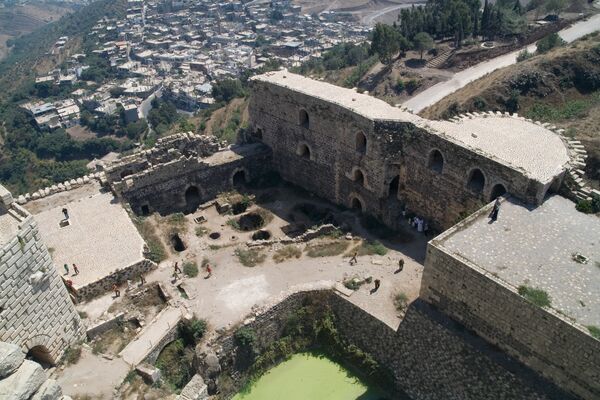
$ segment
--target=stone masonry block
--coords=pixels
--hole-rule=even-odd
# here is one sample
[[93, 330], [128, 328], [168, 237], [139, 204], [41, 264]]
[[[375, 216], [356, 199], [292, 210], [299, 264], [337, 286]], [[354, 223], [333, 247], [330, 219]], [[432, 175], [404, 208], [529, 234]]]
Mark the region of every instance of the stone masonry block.
[[0, 398], [4, 400], [28, 400], [42, 385], [46, 379], [46, 376], [41, 366], [33, 361], [25, 360], [15, 373], [0, 382]]

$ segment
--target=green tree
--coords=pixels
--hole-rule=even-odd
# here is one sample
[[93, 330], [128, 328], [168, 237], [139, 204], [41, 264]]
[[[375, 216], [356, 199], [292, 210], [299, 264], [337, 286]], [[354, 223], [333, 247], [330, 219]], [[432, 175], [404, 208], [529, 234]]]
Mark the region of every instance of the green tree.
[[428, 33], [424, 32], [420, 32], [415, 35], [413, 40], [414, 48], [420, 52], [420, 58], [423, 59], [423, 52], [430, 49], [434, 48], [434, 42], [432, 37]]
[[227, 102], [236, 97], [242, 97], [246, 94], [240, 80], [236, 79], [225, 79], [217, 82], [213, 85], [212, 92], [213, 97], [218, 101], [222, 101]]
[[399, 51], [398, 32], [392, 26], [381, 23], [378, 23], [374, 29], [371, 47], [371, 54], [377, 54], [381, 62], [386, 65], [390, 65], [393, 59], [393, 56]]
[[567, 4], [566, 0], [546, 0], [545, 7], [544, 7], [547, 12], [557, 14], [555, 15], [560, 15], [561, 11], [565, 9]]

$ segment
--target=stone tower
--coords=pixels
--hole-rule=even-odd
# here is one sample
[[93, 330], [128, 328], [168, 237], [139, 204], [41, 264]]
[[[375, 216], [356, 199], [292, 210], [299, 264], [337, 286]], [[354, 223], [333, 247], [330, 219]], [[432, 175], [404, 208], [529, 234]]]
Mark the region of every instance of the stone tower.
[[37, 360], [52, 364], [56, 362], [68, 346], [82, 337], [83, 326], [62, 280], [54, 266], [45, 244], [41, 242], [37, 224], [31, 214], [14, 202], [11, 193], [0, 184], [0, 340], [15, 344], [19, 346]]

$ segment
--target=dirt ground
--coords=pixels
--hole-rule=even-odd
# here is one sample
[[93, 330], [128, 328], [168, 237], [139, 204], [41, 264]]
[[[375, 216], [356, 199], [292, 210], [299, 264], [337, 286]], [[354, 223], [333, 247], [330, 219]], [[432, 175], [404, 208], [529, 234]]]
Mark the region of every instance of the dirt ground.
[[[230, 193], [222, 195], [235, 206], [235, 212], [220, 214], [214, 205], [185, 216], [179, 215], [161, 216], [154, 214], [145, 219], [157, 229], [157, 235], [167, 250], [167, 259], [159, 264], [158, 269], [147, 275], [145, 288], [159, 281], [172, 296], [170, 303], [208, 321], [210, 336], [219, 330], [232, 328], [244, 320], [249, 313], [285, 292], [332, 287], [354, 278], [362, 280], [368, 277], [381, 280], [381, 288], [373, 293], [373, 284], [366, 283], [347, 298], [396, 329], [403, 315], [394, 304], [395, 297], [401, 293], [411, 302], [418, 297], [427, 237], [407, 227], [399, 233], [380, 239], [363, 227], [361, 216], [351, 211], [339, 208], [294, 187], [282, 184], [274, 188], [258, 190], [241, 189], [240, 193]], [[89, 345], [80, 362], [56, 373], [56, 377], [70, 396], [95, 396], [99, 398], [138, 398], [143, 393], [144, 398], [170, 398], [166, 393], [158, 393], [128, 373], [129, 369], [123, 366], [123, 359], [115, 355], [129, 341], [139, 336], [135, 327], [126, 326], [108, 332]], [[152, 329], [153, 317], [163, 304], [152, 300], [136, 305], [127, 294], [117, 298], [108, 293], [89, 302], [76, 305], [91, 326], [108, 314], [126, 310], [127, 316], [144, 313], [148, 329]], [[276, 243], [256, 248], [260, 256], [253, 267], [243, 265], [240, 253], [250, 249], [246, 244], [258, 231], [274, 240], [294, 237], [322, 222], [334, 222], [342, 228], [343, 232], [291, 245], [296, 249], [289, 253], [287, 245]], [[181, 268], [185, 262], [195, 262], [200, 268], [199, 274], [194, 277], [179, 273], [173, 278], [175, 261]], [[76, 379], [83, 379], [87, 369], [88, 374], [96, 374], [98, 378], [91, 386], [80, 385]], [[250, 223], [240, 217], [259, 214], [264, 220], [264, 226], [254, 220]], [[178, 234], [185, 248], [176, 250], [171, 239], [174, 233]], [[367, 242], [381, 242], [378, 254], [361, 244]], [[348, 262], [355, 249], [360, 252], [356, 263]], [[404, 271], [397, 273], [398, 261], [405, 259]], [[113, 390], [123, 382], [127, 383], [116, 396]], [[206, 262], [211, 266], [212, 275], [208, 276]], [[102, 363], [114, 366], [97, 370]], [[111, 359], [104, 358], [100, 353], [108, 353]], [[282, 253], [291, 257], [281, 261]], [[201, 216], [206, 222], [194, 222]], [[245, 210], [238, 203], [249, 204]]]
[[91, 139], [96, 137], [96, 135], [86, 127], [77, 124], [73, 126], [66, 129], [66, 132], [75, 140], [84, 141], [88, 139]]

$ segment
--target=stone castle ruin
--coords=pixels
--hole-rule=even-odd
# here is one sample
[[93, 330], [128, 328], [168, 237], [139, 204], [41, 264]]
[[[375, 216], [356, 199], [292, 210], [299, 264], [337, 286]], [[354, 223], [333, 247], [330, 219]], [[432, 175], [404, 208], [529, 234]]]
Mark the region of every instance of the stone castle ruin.
[[[447, 121], [430, 121], [364, 94], [278, 70], [252, 78], [249, 135], [239, 144], [222, 149], [214, 138], [184, 132], [160, 139], [152, 149], [137, 152], [110, 165], [99, 178], [117, 199], [129, 204], [138, 215], [179, 211], [192, 212], [218, 194], [273, 173], [333, 203], [374, 216], [393, 229], [401, 226], [408, 212], [424, 217], [435, 231], [447, 230], [428, 244], [419, 302], [427, 303], [565, 391], [585, 399], [600, 399], [600, 342], [591, 336], [583, 326], [600, 324], [600, 301], [595, 294], [600, 285], [600, 270], [592, 265], [577, 265], [570, 253], [581, 252], [600, 260], [599, 250], [585, 238], [600, 237], [599, 225], [594, 217], [577, 213], [569, 201], [553, 194], [560, 192], [577, 198], [583, 194], [578, 173], [586, 155], [579, 144], [566, 140], [558, 129], [513, 115], [489, 112], [470, 114]], [[40, 242], [34, 219], [4, 191], [0, 208], [0, 271], [3, 296], [0, 305], [0, 340], [18, 344], [25, 351], [42, 351], [53, 359], [80, 334], [79, 320], [45, 247]], [[549, 282], [560, 309], [535, 307], [517, 292], [522, 280], [540, 284]], [[502, 196], [502, 224], [487, 223], [492, 201]], [[578, 300], [587, 304], [583, 311], [572, 304]], [[388, 331], [389, 338], [401, 334]], [[581, 291], [577, 282], [586, 282]]]
[[32, 215], [14, 201], [11, 195], [4, 187], [0, 187], [0, 340], [15, 344], [35, 359], [45, 363], [53, 364], [58, 360], [68, 346], [79, 340], [83, 334], [83, 327], [64, 283], [54, 266], [46, 245], [41, 240], [37, 225]]

